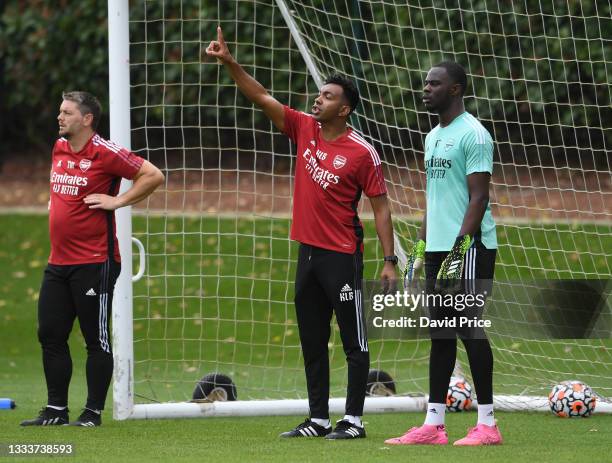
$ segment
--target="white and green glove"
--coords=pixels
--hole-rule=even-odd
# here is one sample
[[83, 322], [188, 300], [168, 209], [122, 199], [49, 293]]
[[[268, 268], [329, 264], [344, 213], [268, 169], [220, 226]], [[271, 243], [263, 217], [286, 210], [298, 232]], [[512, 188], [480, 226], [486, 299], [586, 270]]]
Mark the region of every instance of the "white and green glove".
[[450, 294], [459, 292], [461, 289], [461, 280], [464, 264], [464, 257], [471, 244], [471, 237], [467, 234], [456, 237], [455, 243], [447, 256], [442, 263], [436, 279], [435, 288], [436, 291]]
[[424, 260], [426, 245], [425, 241], [419, 238], [414, 244], [411, 252], [408, 257], [407, 263], [403, 273], [403, 284], [406, 289], [412, 282], [416, 275], [422, 267]]

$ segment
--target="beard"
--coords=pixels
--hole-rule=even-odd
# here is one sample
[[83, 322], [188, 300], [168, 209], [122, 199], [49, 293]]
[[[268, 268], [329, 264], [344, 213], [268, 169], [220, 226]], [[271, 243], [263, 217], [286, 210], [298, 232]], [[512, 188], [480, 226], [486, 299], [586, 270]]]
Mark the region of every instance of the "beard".
[[65, 128], [60, 128], [58, 132], [60, 136], [64, 137], [64, 138], [68, 139], [72, 138], [73, 134], [68, 129], [64, 127]]

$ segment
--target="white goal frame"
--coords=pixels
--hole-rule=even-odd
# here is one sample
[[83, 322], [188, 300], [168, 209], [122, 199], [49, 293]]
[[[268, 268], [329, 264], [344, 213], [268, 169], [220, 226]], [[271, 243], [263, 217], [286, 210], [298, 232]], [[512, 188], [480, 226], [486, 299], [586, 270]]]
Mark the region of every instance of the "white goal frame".
[[[117, 232], [122, 260], [122, 271], [115, 288], [112, 329], [114, 350], [113, 417], [118, 420], [126, 419], [231, 416], [299, 415], [308, 414], [308, 400], [258, 400], [223, 402], [194, 402], [143, 404], [134, 404], [134, 363], [133, 332], [131, 206], [116, 211]], [[129, 0], [108, 0], [110, 139], [131, 150], [130, 111]], [[427, 395], [411, 395], [388, 397], [367, 397], [364, 409], [365, 413], [426, 411]], [[495, 395], [494, 400], [496, 409], [514, 411], [549, 411], [547, 398], [539, 396], [523, 396]], [[310, 73], [317, 84], [321, 83], [321, 77], [298, 31], [284, 0], [275, 0], [296, 43]], [[332, 398], [330, 402], [330, 412], [336, 414], [344, 413], [345, 398]], [[612, 413], [612, 404], [598, 400], [597, 413]], [[130, 187], [131, 182], [122, 180], [121, 192]], [[404, 262], [406, 257], [400, 247], [398, 254]], [[400, 243], [396, 238], [396, 247]]]

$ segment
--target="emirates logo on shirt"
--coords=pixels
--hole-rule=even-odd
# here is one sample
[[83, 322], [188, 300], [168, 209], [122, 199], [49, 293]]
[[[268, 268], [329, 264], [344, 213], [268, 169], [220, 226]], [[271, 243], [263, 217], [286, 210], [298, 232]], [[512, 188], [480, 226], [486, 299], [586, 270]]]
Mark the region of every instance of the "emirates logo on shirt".
[[327, 153], [317, 150], [316, 156], [312, 154], [311, 150], [307, 148], [303, 153], [303, 157], [306, 161], [305, 169], [315, 182], [321, 186], [325, 190], [331, 184], [337, 185], [340, 180], [339, 176], [334, 174], [328, 170], [319, 166], [317, 158], [326, 159]]
[[333, 167], [338, 170], [345, 166], [346, 162], [347, 162], [347, 158], [341, 155], [336, 155], [333, 160]]
[[88, 159], [81, 159], [80, 163], [79, 161], [79, 166], [82, 171], [84, 172], [88, 170], [91, 166], [92, 165], [92, 161]]

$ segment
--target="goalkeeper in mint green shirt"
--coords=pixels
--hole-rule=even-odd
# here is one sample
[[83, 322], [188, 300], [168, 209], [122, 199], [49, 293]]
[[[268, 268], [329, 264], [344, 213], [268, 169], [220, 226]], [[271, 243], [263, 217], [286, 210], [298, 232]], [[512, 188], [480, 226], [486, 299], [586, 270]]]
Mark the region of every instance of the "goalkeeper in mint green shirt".
[[[473, 115], [465, 111], [463, 98], [467, 85], [466, 73], [462, 66], [454, 62], [443, 62], [431, 68], [426, 77], [422, 100], [427, 110], [439, 114], [439, 123], [425, 138], [426, 210], [417, 241], [413, 246], [404, 275], [409, 284], [424, 264], [427, 294], [459, 296], [484, 294], [482, 282], [493, 280], [497, 244], [495, 225], [489, 205], [489, 186], [493, 165], [493, 141], [491, 135]], [[459, 320], [475, 317], [480, 320], [484, 303], [480, 307], [438, 306], [429, 305], [431, 321], [455, 319], [457, 326], [444, 329], [430, 327], [431, 339], [428, 409], [424, 425], [410, 429], [403, 436], [386, 440], [387, 444], [404, 445], [427, 444], [448, 444], [445, 422], [447, 391], [456, 360], [457, 337], [461, 338], [466, 350], [478, 400], [478, 424], [464, 437], [453, 444], [473, 446], [502, 444], [502, 438], [494, 418], [492, 385], [493, 359], [491, 347], [482, 327], [461, 328]]]

